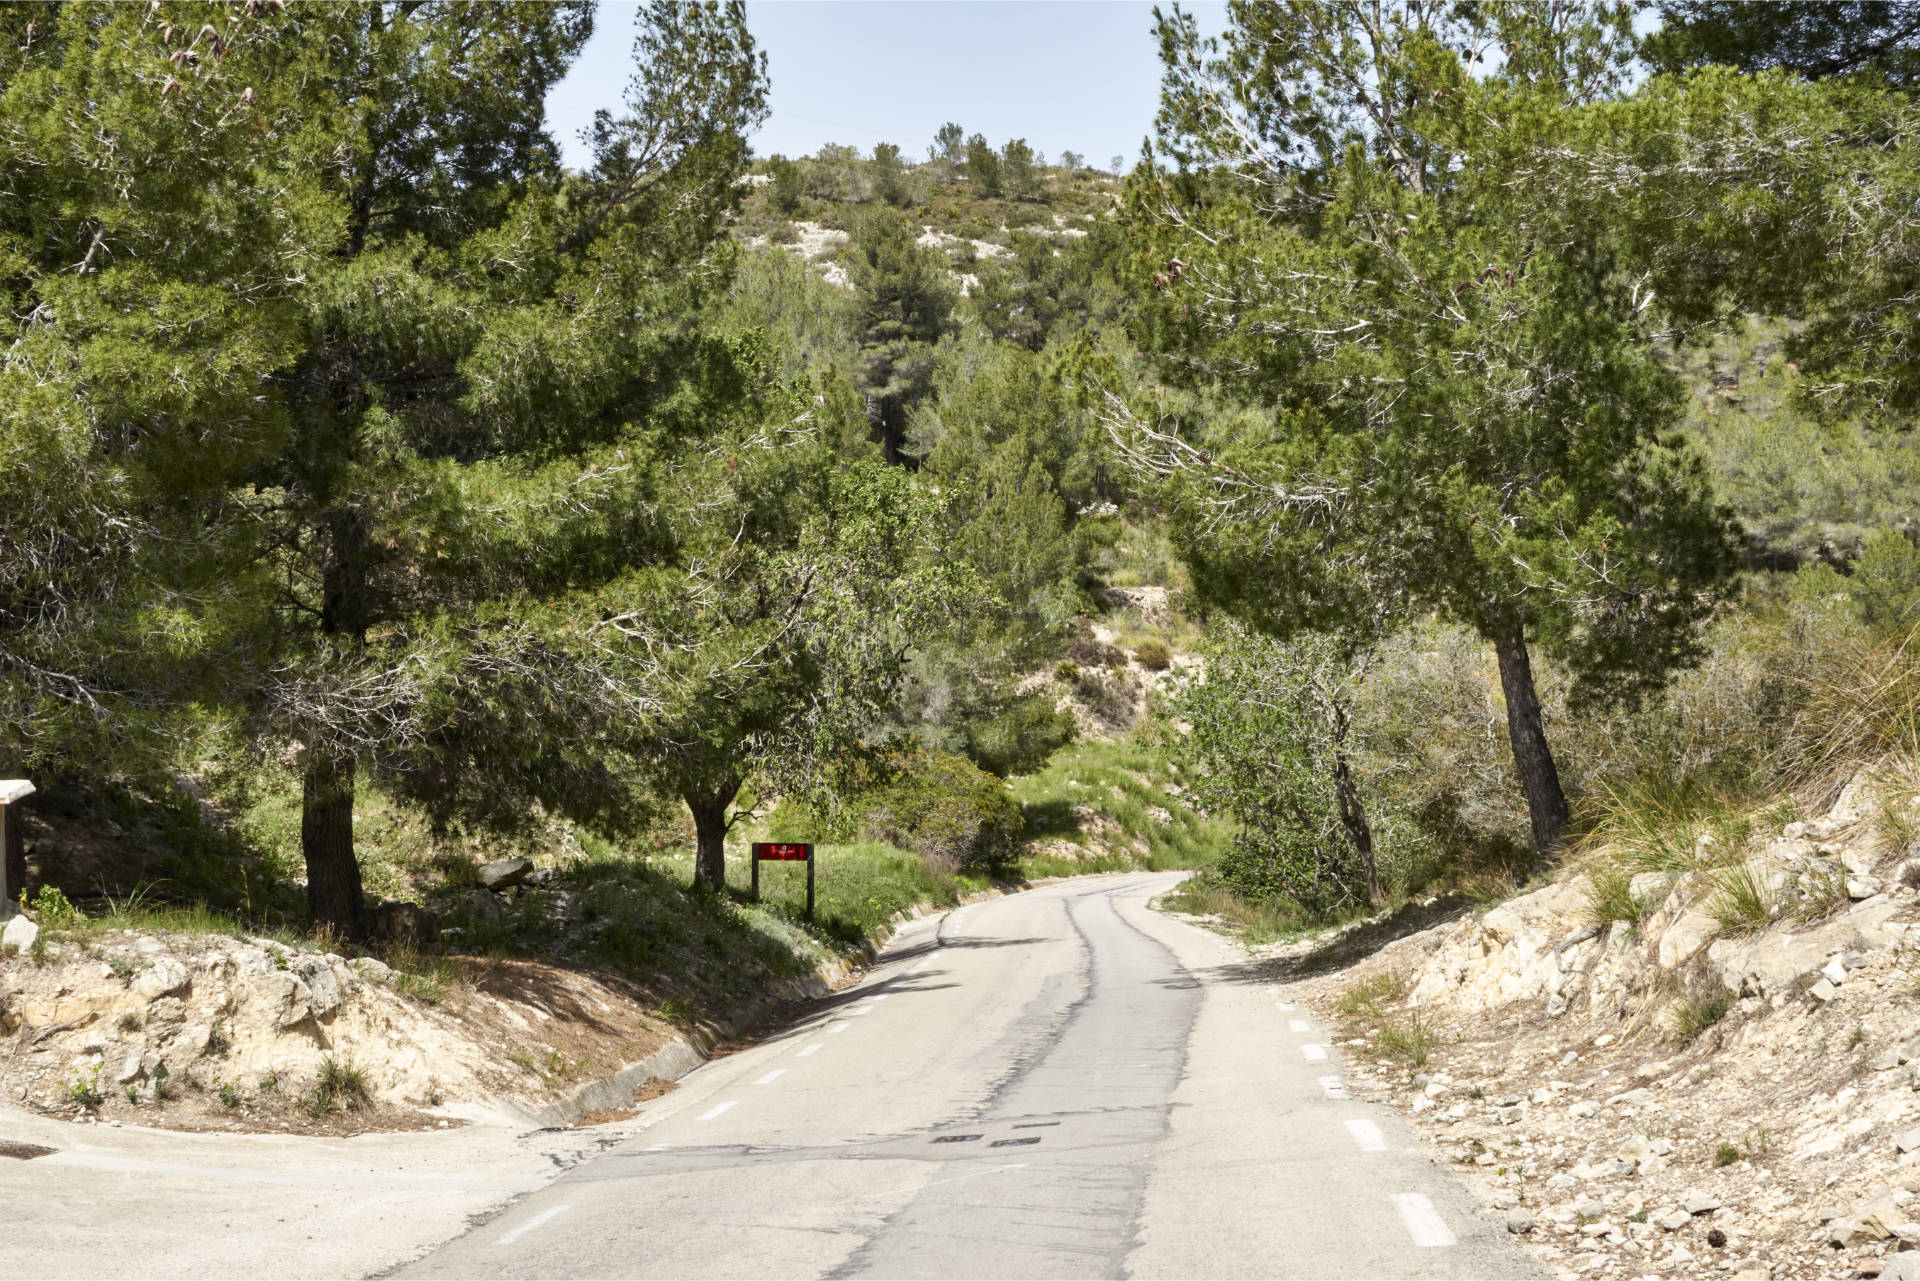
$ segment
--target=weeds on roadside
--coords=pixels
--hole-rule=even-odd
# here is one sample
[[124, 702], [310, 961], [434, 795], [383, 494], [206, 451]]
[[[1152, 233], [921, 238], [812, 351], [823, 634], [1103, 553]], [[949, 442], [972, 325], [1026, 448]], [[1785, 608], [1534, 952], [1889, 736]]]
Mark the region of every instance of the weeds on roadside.
[[663, 1022], [685, 1029], [694, 1027], [699, 1022], [699, 1011], [695, 1002], [685, 997], [672, 997], [661, 1003], [656, 1012], [656, 1016]]
[[1338, 998], [1336, 1007], [1341, 1014], [1355, 1017], [1365, 1015], [1377, 1018], [1383, 1017], [1384, 1007], [1403, 996], [1406, 986], [1406, 977], [1398, 971], [1384, 970], [1364, 977], [1349, 985]]
[[1741, 1158], [1741, 1151], [1733, 1144], [1722, 1142], [1716, 1146], [1713, 1161], [1716, 1168], [1726, 1167], [1733, 1164]]
[[363, 1072], [352, 1063], [329, 1056], [322, 1059], [321, 1070], [313, 1088], [303, 1099], [303, 1107], [310, 1116], [317, 1118], [337, 1106], [343, 1111], [357, 1110], [370, 1100], [370, 1091]]
[[105, 1100], [99, 1088], [100, 1065], [96, 1063], [75, 1068], [68, 1083], [66, 1092], [69, 1099], [83, 1107], [94, 1107]]
[[1408, 1061], [1414, 1067], [1424, 1066], [1428, 1061], [1432, 1028], [1417, 1012], [1408, 1016], [1405, 1022], [1387, 1022], [1382, 1025], [1376, 1045], [1381, 1053]]
[[1823, 920], [1848, 903], [1847, 870], [1840, 866], [1817, 863], [1800, 877], [1797, 895], [1788, 913], [1796, 923], [1809, 924]]
[[1632, 871], [1618, 864], [1602, 863], [1589, 870], [1586, 897], [1586, 908], [1592, 923], [1603, 927], [1622, 921], [1631, 927], [1637, 927], [1645, 913], [1645, 906], [1631, 892]]

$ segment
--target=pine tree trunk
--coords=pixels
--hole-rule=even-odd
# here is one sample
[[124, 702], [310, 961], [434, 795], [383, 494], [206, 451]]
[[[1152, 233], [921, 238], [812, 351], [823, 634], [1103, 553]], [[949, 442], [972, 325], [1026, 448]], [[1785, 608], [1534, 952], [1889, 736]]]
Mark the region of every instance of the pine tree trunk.
[[1523, 629], [1516, 624], [1496, 634], [1494, 641], [1506, 705], [1511, 753], [1528, 804], [1536, 859], [1549, 857], [1559, 848], [1570, 814], [1545, 732]]
[[1361, 863], [1369, 906], [1377, 908], [1384, 904], [1384, 894], [1378, 877], [1371, 830], [1347, 754], [1343, 749], [1336, 749], [1334, 756], [1334, 780], [1339, 816], [1348, 838]]
[[353, 818], [355, 763], [351, 757], [315, 746], [308, 751], [303, 783], [302, 844], [307, 876], [307, 890], [312, 926], [336, 932], [343, 941], [364, 939], [368, 924], [361, 877], [354, 851]]
[[697, 881], [715, 890], [725, 890], [725, 863], [726, 809], [732, 799], [733, 790], [706, 797], [684, 797], [694, 822], [696, 833], [695, 877]]
[[[356, 765], [353, 754], [314, 742], [308, 748], [303, 784], [302, 849], [307, 872], [309, 908], [313, 927], [331, 929], [347, 940], [364, 939], [371, 923], [355, 852], [353, 825]], [[345, 509], [329, 512], [323, 522], [327, 540], [327, 557], [322, 572], [321, 633], [356, 647], [364, 644], [367, 621], [367, 525], [360, 513]]]

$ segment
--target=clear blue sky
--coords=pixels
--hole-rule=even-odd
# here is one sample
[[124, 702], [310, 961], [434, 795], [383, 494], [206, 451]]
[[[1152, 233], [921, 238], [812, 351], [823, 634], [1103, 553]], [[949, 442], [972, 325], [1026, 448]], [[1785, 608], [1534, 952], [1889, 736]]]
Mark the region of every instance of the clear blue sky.
[[[1137, 0], [756, 0], [748, 6], [749, 27], [769, 58], [771, 116], [752, 141], [756, 154], [804, 154], [832, 141], [870, 151], [875, 142], [891, 141], [922, 159], [936, 129], [950, 119], [998, 144], [1021, 136], [1051, 159], [1070, 148], [1103, 168], [1116, 153], [1134, 160], [1156, 109], [1160, 69], [1151, 35], [1151, 4]], [[584, 164], [578, 133], [600, 106], [616, 110], [630, 71], [634, 5], [602, 0], [593, 37], [567, 78], [548, 96], [549, 123], [571, 166]], [[1188, 4], [1213, 31], [1225, 25], [1223, 1]]]

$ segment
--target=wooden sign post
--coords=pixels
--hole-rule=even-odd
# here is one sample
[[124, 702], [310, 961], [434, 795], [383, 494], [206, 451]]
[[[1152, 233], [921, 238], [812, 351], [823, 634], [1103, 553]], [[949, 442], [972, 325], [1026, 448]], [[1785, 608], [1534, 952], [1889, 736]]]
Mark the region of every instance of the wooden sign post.
[[810, 922], [814, 919], [815, 899], [815, 872], [814, 849], [812, 843], [778, 842], [755, 842], [752, 846], [752, 892], [756, 902], [759, 897], [759, 862], [764, 861], [805, 861], [807, 874], [807, 896], [806, 919]]

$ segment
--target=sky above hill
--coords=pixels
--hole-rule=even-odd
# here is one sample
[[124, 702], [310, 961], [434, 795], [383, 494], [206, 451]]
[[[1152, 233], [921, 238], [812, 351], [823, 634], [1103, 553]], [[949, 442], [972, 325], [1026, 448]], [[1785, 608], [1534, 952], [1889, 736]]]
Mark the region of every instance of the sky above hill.
[[[870, 150], [877, 141], [896, 142], [912, 157], [923, 159], [936, 130], [949, 120], [986, 135], [995, 146], [1020, 136], [1052, 159], [1070, 148], [1102, 168], [1117, 154], [1131, 164], [1151, 129], [1160, 71], [1151, 31], [1153, 5], [1143, 0], [892, 0], [757, 0], [748, 6], [748, 25], [769, 58], [771, 117], [752, 141], [756, 154], [806, 154], [831, 141]], [[632, 67], [634, 4], [602, 0], [594, 35], [572, 70], [548, 97], [549, 122], [570, 166], [583, 166], [587, 158], [578, 136], [599, 107], [617, 110]], [[1224, 2], [1189, 4], [1209, 31], [1224, 27]]]

